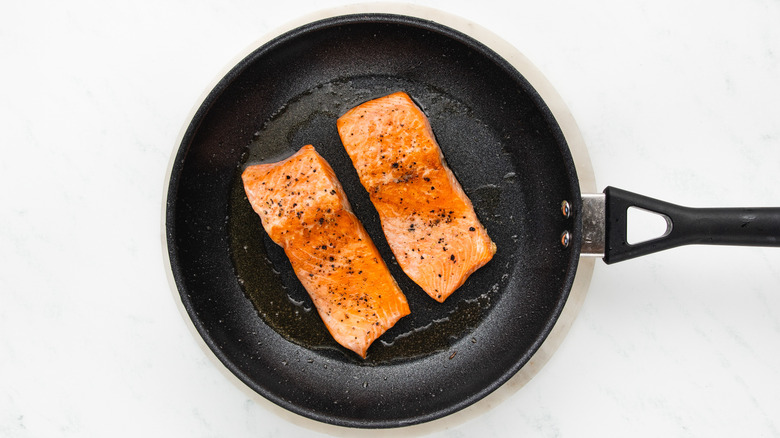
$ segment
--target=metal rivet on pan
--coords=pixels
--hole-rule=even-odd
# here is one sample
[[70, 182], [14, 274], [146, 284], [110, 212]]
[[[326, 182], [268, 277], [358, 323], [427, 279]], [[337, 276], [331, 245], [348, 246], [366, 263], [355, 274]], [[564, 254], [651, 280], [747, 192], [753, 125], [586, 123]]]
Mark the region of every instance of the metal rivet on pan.
[[571, 233], [568, 231], [564, 231], [561, 236], [561, 244], [562, 244], [565, 249], [569, 246], [571, 239]]
[[568, 201], [564, 200], [561, 205], [561, 210], [564, 217], [565, 218], [570, 218], [572, 214], [571, 207], [570, 203]]

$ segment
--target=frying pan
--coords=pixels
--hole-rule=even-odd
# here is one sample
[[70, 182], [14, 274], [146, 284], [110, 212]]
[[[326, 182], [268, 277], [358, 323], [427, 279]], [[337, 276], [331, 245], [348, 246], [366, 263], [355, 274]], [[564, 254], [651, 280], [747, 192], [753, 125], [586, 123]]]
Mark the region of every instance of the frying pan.
[[[558, 120], [532, 84], [499, 54], [465, 34], [432, 21], [394, 14], [351, 14], [314, 21], [269, 41], [238, 62], [214, 87], [190, 120], [171, 167], [166, 206], [166, 233], [171, 271], [183, 305], [199, 334], [222, 363], [252, 390], [290, 411], [321, 422], [351, 427], [384, 428], [422, 423], [457, 412], [493, 392], [525, 366], [547, 338], [568, 300], [581, 255], [599, 255], [609, 264], [686, 243], [780, 246], [780, 209], [689, 209], [611, 187], [600, 194], [581, 194], [576, 165]], [[442, 305], [431, 300], [397, 266], [382, 233], [379, 220], [338, 138], [335, 121], [347, 108], [400, 89], [410, 94], [427, 114], [446, 158], [499, 249], [495, 256]], [[313, 144], [334, 168], [353, 206], [408, 299], [412, 311], [373, 345], [364, 361], [331, 340], [280, 248], [271, 242], [242, 192], [239, 176], [245, 165], [282, 158], [306, 144]], [[667, 219], [667, 233], [657, 239], [634, 245], [626, 243], [627, 213], [630, 206], [657, 212]]]

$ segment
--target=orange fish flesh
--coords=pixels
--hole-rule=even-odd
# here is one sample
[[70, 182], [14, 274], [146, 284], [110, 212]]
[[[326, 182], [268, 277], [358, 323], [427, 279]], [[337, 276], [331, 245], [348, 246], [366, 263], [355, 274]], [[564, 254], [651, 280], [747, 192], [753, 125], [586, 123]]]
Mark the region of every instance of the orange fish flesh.
[[292, 156], [280, 162], [248, 166], [242, 174], [245, 191], [254, 211], [260, 216], [264, 228], [272, 240], [283, 248], [298, 278], [307, 291], [327, 329], [338, 343], [365, 358], [370, 345], [401, 318], [410, 313], [407, 301], [360, 221], [353, 213], [343, 189], [330, 165], [316, 152], [313, 146], [307, 144]]
[[471, 202], [446, 162], [426, 116], [405, 92], [397, 92], [362, 104], [350, 110], [338, 119], [337, 126], [341, 140], [380, 217], [384, 234], [399, 264], [407, 275], [435, 300], [442, 302], [464, 283], [471, 274], [491, 260], [496, 251], [496, 246], [477, 217]]

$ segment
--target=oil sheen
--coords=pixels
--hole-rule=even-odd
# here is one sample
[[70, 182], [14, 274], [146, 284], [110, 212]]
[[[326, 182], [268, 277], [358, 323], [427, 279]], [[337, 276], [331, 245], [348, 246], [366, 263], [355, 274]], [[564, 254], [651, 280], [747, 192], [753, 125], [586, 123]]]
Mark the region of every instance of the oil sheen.
[[[466, 105], [425, 85], [389, 77], [357, 77], [326, 83], [307, 91], [280, 108], [256, 131], [252, 142], [247, 146], [242, 163], [237, 167], [232, 189], [228, 224], [232, 262], [240, 285], [264, 322], [289, 341], [309, 349], [320, 351], [326, 350], [341, 357], [369, 365], [383, 362], [414, 359], [450, 349], [454, 343], [468, 336], [482, 321], [506, 284], [506, 268], [513, 265], [517, 246], [507, 244], [516, 241], [522, 227], [513, 217], [510, 206], [523, 200], [514, 178], [515, 168], [503, 152], [500, 139], [481, 121], [473, 117]], [[339, 140], [335, 121], [343, 113], [362, 102], [399, 90], [408, 92], [428, 116], [448, 163], [471, 199], [479, 217], [498, 246], [498, 251], [493, 260], [477, 272], [443, 304], [431, 299], [401, 271], [385, 241], [377, 215]], [[283, 249], [270, 240], [246, 198], [240, 176], [247, 165], [282, 160], [306, 144], [312, 144], [334, 169], [345, 190], [355, 213], [363, 223], [407, 298], [413, 313], [401, 320], [370, 347], [365, 361], [337, 344], [328, 333], [307, 293], [296, 277]], [[474, 158], [465, 152], [468, 142], [480, 141], [485, 152], [479, 159], [492, 168], [495, 175], [472, 171]]]

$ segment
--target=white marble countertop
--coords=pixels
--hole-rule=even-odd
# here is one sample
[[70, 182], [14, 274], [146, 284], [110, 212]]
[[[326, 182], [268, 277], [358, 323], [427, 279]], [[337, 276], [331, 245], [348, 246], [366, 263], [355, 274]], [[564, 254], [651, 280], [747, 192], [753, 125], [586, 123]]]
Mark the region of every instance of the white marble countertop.
[[[166, 275], [161, 222], [166, 170], [187, 117], [220, 72], [268, 32], [313, 11], [345, 4], [336, 0], [264, 2], [34, 1], [6, 3], [0, 16], [0, 206], [0, 437], [185, 436], [191, 437], [360, 436], [367, 432], [321, 425], [286, 412], [246, 390], [205, 351], [183, 315]], [[611, 185], [688, 206], [780, 206], [780, 4], [775, 1], [624, 1], [480, 2], [452, 0], [413, 2], [464, 17], [500, 36], [530, 59], [557, 90], [576, 120], [588, 149], [598, 190]], [[525, 386], [506, 389], [465, 414], [406, 429], [371, 432], [378, 435], [477, 436], [779, 436], [780, 422], [780, 248], [686, 247], [610, 266], [597, 259], [587, 297], [558, 350]]]

